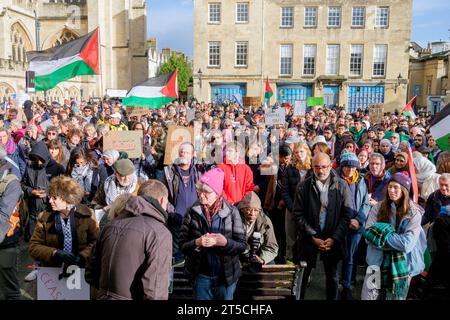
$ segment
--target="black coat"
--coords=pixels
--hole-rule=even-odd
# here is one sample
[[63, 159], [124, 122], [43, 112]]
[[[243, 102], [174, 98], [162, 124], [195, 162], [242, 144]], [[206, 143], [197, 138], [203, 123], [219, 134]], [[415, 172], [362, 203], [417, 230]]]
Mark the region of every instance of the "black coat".
[[316, 180], [315, 176], [311, 176], [298, 185], [294, 201], [293, 212], [298, 229], [298, 257], [301, 261], [305, 261], [312, 266], [315, 266], [317, 255], [320, 251], [312, 241], [312, 236], [325, 240], [329, 238], [334, 239], [335, 243], [330, 251], [322, 254], [337, 261], [346, 257], [346, 239], [352, 214], [352, 202], [350, 189], [345, 181], [338, 177], [336, 173], [332, 171], [330, 174], [331, 179], [328, 194], [328, 202], [326, 223], [323, 231], [320, 230], [319, 219], [319, 215], [321, 207], [320, 195], [316, 186]]
[[[298, 169], [292, 165], [289, 165], [284, 172], [282, 179], [282, 183], [281, 196], [285, 203], [287, 209], [292, 212], [294, 203], [294, 198], [296, 193], [297, 187], [301, 180], [300, 174]], [[304, 178], [306, 179], [311, 176], [311, 171], [309, 170]]]
[[197, 277], [200, 271], [201, 263], [207, 253], [211, 252], [219, 256], [223, 267], [221, 269], [223, 274], [220, 274], [220, 279], [228, 286], [236, 282], [239, 278], [241, 274], [241, 268], [239, 259], [239, 255], [245, 252], [247, 246], [244, 228], [241, 217], [237, 208], [223, 200], [223, 205], [221, 210], [217, 213], [221, 219], [221, 232], [227, 239], [227, 245], [222, 248], [197, 248], [194, 241], [205, 234], [210, 232], [210, 229], [198, 203], [191, 208], [185, 216], [180, 231], [180, 245], [182, 252], [186, 255], [185, 270], [186, 275], [193, 280]]

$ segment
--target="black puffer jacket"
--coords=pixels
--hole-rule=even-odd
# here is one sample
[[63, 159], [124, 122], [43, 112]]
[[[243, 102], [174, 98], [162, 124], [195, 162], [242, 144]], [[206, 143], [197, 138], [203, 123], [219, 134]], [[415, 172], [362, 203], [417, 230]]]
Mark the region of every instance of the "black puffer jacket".
[[[282, 199], [284, 200], [286, 207], [289, 211], [293, 211], [294, 199], [297, 188], [297, 184], [301, 182], [300, 174], [298, 169], [292, 165], [289, 165], [284, 172], [282, 179], [282, 187], [281, 191]], [[311, 170], [308, 170], [306, 174], [304, 180], [311, 176]]]
[[335, 243], [329, 252], [322, 254], [338, 260], [346, 257], [346, 238], [353, 211], [353, 207], [350, 190], [346, 182], [340, 178], [335, 172], [331, 171], [330, 175], [331, 179], [328, 194], [328, 201], [326, 221], [324, 231], [320, 231], [319, 216], [321, 208], [320, 194], [316, 186], [316, 179], [314, 175], [310, 177], [298, 185], [295, 195], [293, 210], [298, 229], [298, 247], [299, 259], [308, 263], [308, 265], [315, 266], [317, 255], [319, 251], [312, 241], [312, 236], [325, 240], [329, 238], [334, 239]]
[[243, 224], [239, 212], [236, 207], [232, 206], [223, 199], [223, 205], [221, 210], [217, 213], [221, 219], [221, 232], [228, 241], [226, 246], [222, 248], [197, 248], [195, 244], [195, 240], [207, 233], [210, 233], [210, 229], [205, 217], [202, 212], [201, 206], [197, 203], [191, 208], [185, 216], [180, 232], [180, 245], [182, 252], [186, 255], [185, 272], [193, 281], [199, 273], [202, 261], [206, 261], [208, 253], [218, 256], [222, 265], [221, 268], [222, 273], [218, 276], [228, 286], [236, 282], [239, 278], [241, 274], [241, 268], [239, 259], [239, 255], [245, 251], [247, 246]]

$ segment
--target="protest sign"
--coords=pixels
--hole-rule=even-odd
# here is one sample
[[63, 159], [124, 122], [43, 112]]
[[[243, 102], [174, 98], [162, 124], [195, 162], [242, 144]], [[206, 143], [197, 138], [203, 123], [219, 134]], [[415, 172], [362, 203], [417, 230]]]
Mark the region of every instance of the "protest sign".
[[280, 125], [284, 125], [285, 123], [285, 108], [279, 108], [272, 112], [271, 113], [271, 109], [265, 109], [265, 122], [267, 126]]
[[17, 108], [21, 108], [23, 107], [23, 103], [27, 100], [30, 100], [30, 98], [28, 94], [24, 93], [14, 93], [12, 94], [11, 95], [11, 100], [15, 107]]
[[294, 106], [294, 116], [304, 116], [306, 113], [306, 101], [302, 101], [296, 100]]
[[373, 125], [377, 124], [382, 123], [384, 114], [384, 104], [380, 103], [376, 104], [374, 103], [368, 105], [369, 115], [370, 119], [370, 123]]
[[105, 134], [103, 138], [103, 150], [113, 149], [118, 151], [122, 151], [127, 153], [129, 158], [140, 158], [143, 152], [143, 131], [137, 130], [135, 131], [110, 131]]
[[257, 106], [261, 106], [261, 97], [243, 97], [243, 103], [244, 107]]
[[139, 122], [142, 116], [147, 116], [152, 113], [152, 109], [141, 107], [134, 107], [128, 106], [126, 107], [127, 113], [127, 115], [130, 120], [132, 118], [136, 116]]
[[181, 144], [185, 142], [191, 142], [194, 146], [194, 128], [183, 127], [183, 126], [170, 125], [168, 129], [166, 144], [165, 154], [164, 159], [164, 165], [168, 165], [173, 164], [178, 157], [178, 149]]
[[59, 279], [59, 277], [63, 272], [62, 268], [56, 268], [40, 267], [38, 268], [37, 283], [37, 300], [90, 300], [90, 287], [85, 280], [85, 269], [81, 269], [75, 266], [69, 266], [66, 272], [72, 275]]
[[307, 106], [310, 107], [319, 106], [323, 106], [324, 104], [324, 98], [322, 97], [309, 97], [307, 100]]
[[195, 119], [196, 109], [194, 108], [187, 108], [186, 117], [187, 122], [189, 122]]

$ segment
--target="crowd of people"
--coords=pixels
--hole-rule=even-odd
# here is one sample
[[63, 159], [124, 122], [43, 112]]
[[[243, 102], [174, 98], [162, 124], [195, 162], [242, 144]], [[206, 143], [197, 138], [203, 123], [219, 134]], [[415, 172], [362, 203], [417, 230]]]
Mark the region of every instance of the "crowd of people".
[[[319, 256], [325, 270], [327, 300], [350, 300], [356, 297], [366, 300], [401, 300], [409, 298], [418, 276], [427, 275], [420, 298], [431, 297], [435, 284], [442, 284], [450, 291], [450, 151], [441, 150], [429, 130], [432, 115], [424, 114], [412, 119], [396, 112], [386, 113], [380, 122], [372, 123], [366, 109], [350, 114], [343, 108], [315, 108], [297, 116], [290, 104], [276, 105], [272, 109], [286, 107], [285, 124], [266, 125], [263, 106], [245, 107], [233, 104], [175, 102], [158, 109], [149, 109], [148, 115], [131, 118], [118, 100], [105, 99], [99, 103], [70, 101], [48, 103], [27, 101], [21, 106], [13, 106], [0, 116], [0, 299], [21, 299], [17, 262], [20, 242], [27, 243], [35, 268], [24, 280], [35, 282], [39, 266], [62, 268], [62, 277], [67, 276], [67, 266], [75, 265], [86, 269], [86, 280], [92, 287], [92, 299], [166, 299], [173, 266], [183, 266], [191, 281], [195, 300], [232, 300], [243, 269], [257, 270], [265, 265], [307, 263], [301, 290], [303, 299]], [[126, 152], [103, 148], [103, 137], [110, 131], [143, 131], [142, 157], [130, 158]], [[168, 129], [172, 125], [194, 129], [196, 139], [181, 143], [170, 165], [164, 165]], [[368, 267], [361, 292], [354, 291], [358, 264]], [[371, 285], [371, 270], [378, 270], [379, 285]]]

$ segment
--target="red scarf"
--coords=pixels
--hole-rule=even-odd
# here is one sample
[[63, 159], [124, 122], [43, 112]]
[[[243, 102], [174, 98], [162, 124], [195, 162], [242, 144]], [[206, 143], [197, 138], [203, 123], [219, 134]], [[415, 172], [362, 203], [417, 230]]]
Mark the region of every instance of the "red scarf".
[[220, 197], [210, 206], [201, 204], [201, 209], [207, 220], [209, 227], [211, 227], [213, 218], [222, 208], [223, 203], [223, 199], [224, 198]]

